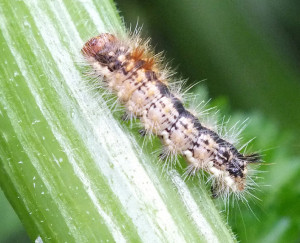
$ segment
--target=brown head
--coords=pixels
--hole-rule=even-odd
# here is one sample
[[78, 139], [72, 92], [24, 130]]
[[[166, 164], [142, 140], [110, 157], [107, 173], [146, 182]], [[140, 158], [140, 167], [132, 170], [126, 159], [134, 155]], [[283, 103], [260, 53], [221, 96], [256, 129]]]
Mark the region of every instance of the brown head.
[[92, 38], [88, 41], [85, 44], [81, 50], [84, 56], [90, 57], [94, 57], [98, 52], [106, 48], [107, 45], [112, 43], [116, 41], [116, 37], [113, 35], [108, 33], [104, 33]]

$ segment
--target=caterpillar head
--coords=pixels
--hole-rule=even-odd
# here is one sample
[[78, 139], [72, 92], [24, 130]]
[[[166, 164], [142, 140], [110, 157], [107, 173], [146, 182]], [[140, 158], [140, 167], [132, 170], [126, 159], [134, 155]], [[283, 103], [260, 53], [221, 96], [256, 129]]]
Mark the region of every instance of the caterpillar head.
[[118, 40], [116, 38], [114, 35], [106, 33], [104, 33], [92, 38], [88, 41], [86, 42], [81, 51], [82, 51], [83, 55], [87, 57], [93, 57], [100, 51], [102, 51], [109, 47]]

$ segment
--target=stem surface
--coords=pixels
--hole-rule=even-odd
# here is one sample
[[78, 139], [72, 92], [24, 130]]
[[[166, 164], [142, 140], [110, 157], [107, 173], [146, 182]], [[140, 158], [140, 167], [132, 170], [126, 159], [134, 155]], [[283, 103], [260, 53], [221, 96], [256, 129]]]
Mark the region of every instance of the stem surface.
[[115, 119], [99, 91], [92, 90], [83, 75], [78, 61], [80, 57], [80, 50], [84, 42], [94, 35], [112, 30], [122, 32], [123, 26], [113, 3], [108, 0], [94, 1], [90, 0], [82, 1], [36, 1], [32, 0], [18, 1], [4, 0], [0, 6], [0, 46], [1, 52], [0, 75], [0, 179], [1, 187], [23, 223], [32, 241], [39, 236], [45, 242], [97, 242], [101, 241], [132, 242], [233, 242], [235, 239], [215, 207], [205, 187], [199, 178], [185, 182], [181, 178], [182, 171], [177, 168], [162, 174], [162, 166], [157, 164], [156, 155], [151, 155], [152, 145], [150, 143], [142, 150], [132, 131]]

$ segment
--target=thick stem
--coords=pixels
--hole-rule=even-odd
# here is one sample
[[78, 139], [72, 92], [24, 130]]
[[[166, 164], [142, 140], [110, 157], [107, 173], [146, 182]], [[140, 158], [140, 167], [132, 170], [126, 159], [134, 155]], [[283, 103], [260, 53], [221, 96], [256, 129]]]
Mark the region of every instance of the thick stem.
[[0, 181], [2, 189], [24, 224], [29, 235], [33, 240], [39, 236], [43, 241], [76, 242], [96, 242], [109, 240], [139, 242], [229, 242], [236, 241], [220, 216], [204, 186], [198, 178], [184, 183], [178, 170], [161, 173], [162, 167], [156, 163], [157, 157], [151, 155], [152, 146], [150, 142], [143, 151], [131, 132], [135, 130], [126, 128], [115, 119], [99, 91], [92, 90], [89, 83], [83, 76], [78, 63], [81, 48], [85, 40], [100, 32], [115, 31], [122, 31], [122, 25], [114, 5], [109, 0], [93, 1], [33, 1], [29, 0], [14, 2], [7, 0], [1, 4], [0, 15], [0, 43], [1, 47], [0, 86], [0, 146], [1, 172]]

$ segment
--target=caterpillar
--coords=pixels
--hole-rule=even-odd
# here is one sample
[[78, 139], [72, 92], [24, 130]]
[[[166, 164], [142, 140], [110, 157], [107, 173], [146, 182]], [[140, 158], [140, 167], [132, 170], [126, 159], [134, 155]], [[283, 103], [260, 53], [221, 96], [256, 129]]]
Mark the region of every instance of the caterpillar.
[[143, 135], [149, 134], [158, 136], [163, 144], [162, 158], [172, 155], [182, 155], [188, 163], [187, 171], [188, 175], [195, 175], [200, 169], [211, 175], [212, 181], [211, 189], [213, 197], [235, 194], [241, 194], [250, 187], [247, 183], [249, 178], [248, 164], [260, 162], [259, 154], [243, 154], [232, 144], [224, 139], [214, 131], [203, 125], [197, 117], [184, 106], [181, 100], [172, 90], [167, 72], [161, 67], [160, 56], [154, 55], [149, 49], [148, 41], [144, 42], [137, 36], [132, 36], [128, 40], [109, 33], [103, 33], [86, 41], [81, 51], [87, 63], [110, 91], [117, 95], [117, 99], [126, 109], [126, 115], [131, 118], [139, 118], [144, 128], [139, 132]]

